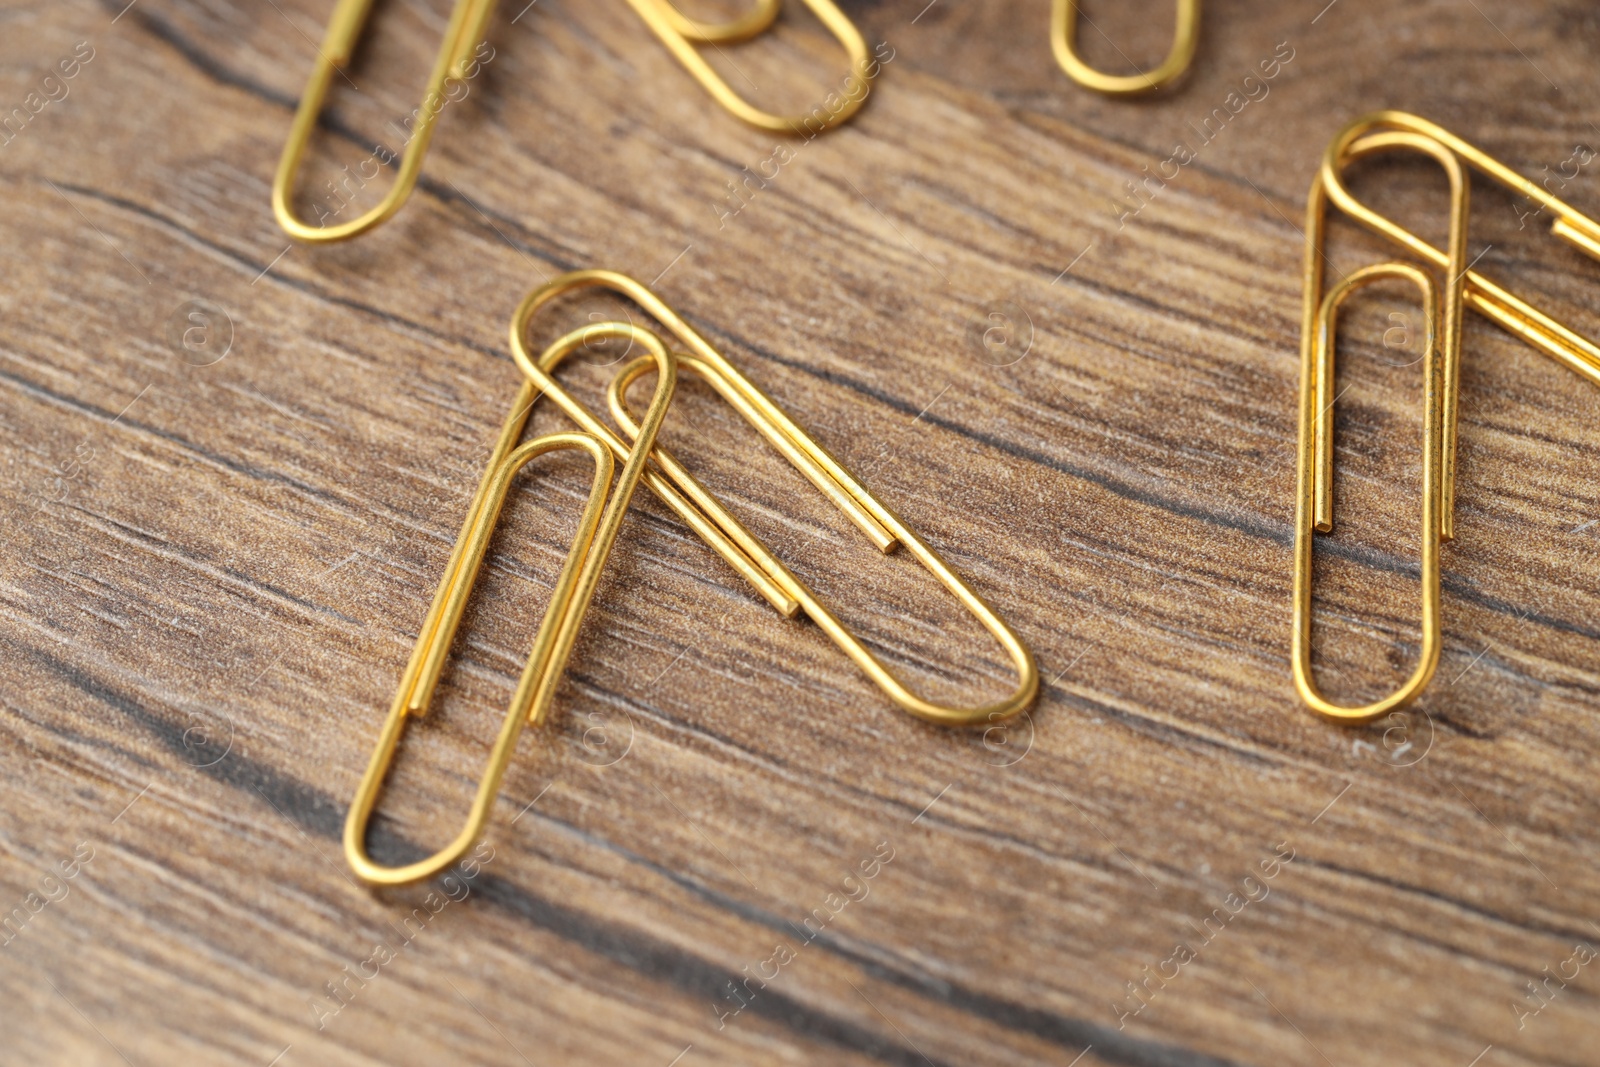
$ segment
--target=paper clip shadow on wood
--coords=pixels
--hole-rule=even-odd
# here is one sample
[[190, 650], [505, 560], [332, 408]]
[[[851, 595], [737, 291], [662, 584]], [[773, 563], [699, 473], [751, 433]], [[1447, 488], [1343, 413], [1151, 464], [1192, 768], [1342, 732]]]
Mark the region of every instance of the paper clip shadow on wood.
[[[696, 371], [887, 555], [901, 545], [980, 622], [1011, 658], [1019, 678], [1006, 698], [972, 707], [953, 707], [928, 701], [914, 694], [780, 562], [663, 448], [654, 445], [645, 483], [786, 617], [802, 611], [901, 709], [920, 718], [947, 726], [991, 724], [1028, 708], [1038, 692], [1038, 672], [1031, 652], [980, 596], [844, 468], [653, 292], [632, 278], [612, 271], [590, 270], [566, 274], [531, 293], [519, 310], [512, 334], [512, 354], [523, 370], [587, 431], [609, 441], [621, 455], [636, 446], [619, 438], [549, 380], [527, 347], [526, 329], [538, 311], [552, 300], [576, 290], [600, 287], [631, 299], [660, 323], [679, 345], [678, 364]], [[611, 385], [609, 399], [613, 414], [631, 439], [645, 441], [644, 430], [627, 409], [623, 392], [648, 366], [636, 361], [625, 366]]]
[[[1449, 484], [1454, 476], [1445, 459], [1458, 363], [1465, 275], [1469, 186], [1456, 156], [1436, 142], [1409, 132], [1379, 135], [1350, 149], [1356, 155], [1402, 146], [1424, 152], [1439, 160], [1451, 182], [1451, 212], [1446, 287], [1442, 307], [1437, 284], [1425, 270], [1402, 262], [1380, 263], [1352, 272], [1323, 296], [1328, 187], [1322, 172], [1314, 179], [1307, 202], [1293, 588], [1294, 608], [1291, 660], [1296, 689], [1309, 708], [1333, 720], [1352, 724], [1363, 723], [1411, 704], [1432, 679], [1440, 658], [1440, 550], [1449, 535], [1445, 521]], [[1425, 325], [1422, 362], [1425, 382], [1421, 524], [1421, 647], [1418, 662], [1409, 678], [1387, 697], [1361, 706], [1341, 706], [1328, 701], [1317, 688], [1311, 662], [1313, 545], [1315, 532], [1333, 531], [1334, 401], [1336, 321], [1341, 305], [1356, 290], [1383, 280], [1410, 280], [1421, 292]]]
[[[752, 8], [742, 17], [720, 24], [708, 24], [687, 18], [668, 0], [628, 0], [640, 17], [684, 67], [718, 103], [737, 118], [760, 129], [783, 134], [815, 134], [847, 122], [863, 105], [878, 67], [855, 24], [830, 0], [804, 0], [805, 4], [843, 47], [849, 62], [849, 73], [840, 92], [832, 93], [809, 113], [787, 117], [762, 110], [741, 97], [705, 59], [698, 46], [718, 46], [746, 41], [768, 30], [780, 13], [782, 0], [756, 0]], [[825, 102], [837, 98], [837, 105]]]
[[[676, 382], [676, 361], [655, 335], [620, 323], [576, 331], [554, 344], [545, 359], [551, 367], [572, 351], [604, 335], [639, 343], [649, 354], [660, 375], [640, 439], [642, 447], [631, 451], [613, 485], [613, 449], [590, 433], [572, 432], [545, 435], [518, 445], [539, 390], [525, 379], [509, 417], [505, 421], [422, 629], [344, 826], [344, 848], [349, 865], [367, 882], [382, 885], [407, 884], [444, 871], [462, 857], [481, 836], [524, 725], [538, 726], [545, 718], [598, 581], [647, 460], [647, 454], [669, 406]], [[409, 719], [426, 714], [514, 475], [525, 463], [550, 452], [569, 449], [587, 452], [595, 462], [595, 476], [575, 536], [534, 639], [532, 649], [480, 781], [465, 826], [450, 844], [428, 858], [397, 867], [380, 866], [367, 853], [368, 825]]]
[[1107, 74], [1088, 65], [1077, 53], [1078, 23], [1083, 16], [1079, 9], [1080, 0], [1053, 0], [1051, 43], [1058, 63], [1070, 78], [1088, 89], [1111, 95], [1132, 95], [1148, 92], [1171, 83], [1190, 66], [1198, 46], [1200, 15], [1200, 0], [1176, 0], [1176, 22], [1173, 41], [1167, 56], [1156, 68], [1142, 73], [1123, 75]]

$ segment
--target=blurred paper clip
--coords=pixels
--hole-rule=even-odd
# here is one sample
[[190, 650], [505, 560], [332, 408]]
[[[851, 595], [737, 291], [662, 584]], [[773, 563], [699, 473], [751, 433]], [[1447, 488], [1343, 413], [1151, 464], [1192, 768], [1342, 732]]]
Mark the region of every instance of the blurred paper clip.
[[1189, 68], [1198, 47], [1200, 16], [1200, 0], [1176, 0], [1176, 23], [1173, 42], [1168, 54], [1159, 66], [1147, 72], [1128, 75], [1109, 75], [1090, 66], [1077, 55], [1078, 23], [1080, 19], [1079, 0], [1053, 0], [1051, 42], [1057, 61], [1070, 78], [1086, 88], [1110, 95], [1134, 95], [1148, 92], [1171, 83]]
[[[354, 218], [329, 223], [333, 211], [321, 210], [317, 220], [308, 222], [297, 213], [294, 203], [297, 178], [335, 76], [349, 66], [371, 12], [373, 0], [338, 0], [290, 129], [273, 182], [272, 207], [279, 225], [293, 238], [310, 243], [332, 243], [362, 235], [394, 216], [414, 191], [441, 112], [452, 97], [450, 85], [470, 81], [482, 66], [485, 29], [496, 0], [457, 0], [419, 107], [413, 115], [394, 179], [377, 204]], [[807, 114], [788, 117], [765, 112], [740, 97], [700, 54], [696, 46], [716, 47], [750, 38], [767, 30], [779, 14], [781, 0], [758, 0], [749, 14], [725, 23], [704, 23], [686, 18], [666, 0], [628, 0], [643, 20], [716, 101], [741, 120], [766, 130], [795, 135], [814, 135], [847, 122], [863, 105], [878, 67], [853, 23], [829, 0], [804, 0], [846, 50], [851, 70], [840, 88]], [[394, 152], [381, 148], [372, 156], [373, 174], [361, 174], [363, 185], [396, 159]]]

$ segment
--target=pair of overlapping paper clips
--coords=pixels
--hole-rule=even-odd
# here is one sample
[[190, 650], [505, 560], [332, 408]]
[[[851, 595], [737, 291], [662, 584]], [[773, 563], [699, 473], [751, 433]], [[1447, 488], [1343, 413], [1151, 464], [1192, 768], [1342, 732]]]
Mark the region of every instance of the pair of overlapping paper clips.
[[[804, 612], [902, 711], [936, 724], [954, 727], [998, 723], [1026, 709], [1036, 697], [1040, 678], [1031, 652], [980, 596], [927, 545], [697, 332], [644, 285], [615, 271], [591, 270], [566, 274], [533, 291], [517, 310], [509, 333], [512, 355], [525, 377], [504, 422], [349, 813], [343, 838], [347, 859], [362, 878], [375, 884], [405, 884], [443, 872], [479, 840], [523, 727], [543, 722], [633, 493], [641, 481], [786, 618]], [[1015, 688], [1003, 699], [969, 708], [933, 703], [916, 695], [656, 440], [672, 401], [679, 369], [688, 369], [705, 382], [847, 516], [883, 554], [902, 547], [960, 602], [998, 642], [1018, 672]], [[591, 490], [465, 824], [453, 843], [426, 859], [398, 867], [380, 866], [366, 852], [367, 828], [406, 724], [427, 711], [511, 484], [519, 468], [538, 457], [558, 450], [582, 450], [596, 465]], [[539, 311], [564, 294], [598, 287], [629, 298], [661, 324], [673, 347], [651, 330], [623, 322], [588, 324], [560, 337], [536, 355], [529, 346], [529, 326]], [[624, 364], [608, 388], [608, 405], [620, 435], [571, 396], [553, 377], [562, 361], [581, 348], [611, 340], [637, 345], [645, 354]], [[534, 405], [547, 395], [580, 429], [519, 442]], [[653, 398], [641, 419], [629, 408], [627, 389], [655, 370]]]
[[[1600, 347], [1483, 276], [1467, 261], [1470, 168], [1550, 211], [1552, 233], [1592, 257], [1600, 260], [1600, 225], [1546, 190], [1438, 125], [1404, 112], [1383, 110], [1350, 123], [1328, 145], [1308, 198], [1306, 219], [1293, 598], [1292, 670], [1299, 695], [1314, 711], [1340, 722], [1367, 722], [1405, 707], [1418, 697], [1434, 675], [1440, 658], [1441, 546], [1453, 538], [1463, 308], [1470, 307], [1591, 383], [1600, 385]], [[1336, 321], [1341, 306], [1354, 291], [1385, 280], [1407, 281], [1420, 290], [1426, 323], [1422, 362], [1425, 371], [1421, 527], [1421, 645], [1418, 663], [1408, 679], [1387, 697], [1357, 707], [1329, 702], [1316, 686], [1311, 662], [1313, 534], [1333, 530], [1334, 364]], [[1421, 153], [1443, 167], [1450, 185], [1450, 221], [1446, 249], [1436, 247], [1355, 199], [1344, 184], [1343, 172], [1359, 159], [1394, 151]], [[1403, 247], [1442, 276], [1442, 283], [1423, 266], [1397, 261], [1377, 263], [1352, 272], [1324, 293], [1324, 233], [1330, 203], [1370, 230]]]
[[[467, 81], [496, 0], [457, 0], [390, 189], [378, 204], [358, 217], [333, 225], [309, 224], [294, 210], [295, 181], [335, 76], [351, 62], [370, 15], [373, 0], [337, 0], [273, 182], [272, 205], [280, 225], [295, 238], [309, 242], [332, 242], [359, 235], [391, 218], [404, 204], [417, 184], [450, 83]], [[860, 109], [880, 68], [857, 28], [831, 0], [803, 0], [844, 49], [850, 70], [841, 86], [808, 114], [780, 115], [761, 109], [740, 96], [701, 54], [701, 49], [748, 41], [770, 29], [780, 13], [782, 0], [756, 0], [745, 15], [721, 24], [688, 19], [667, 0], [627, 0], [666, 47], [719, 104], [742, 121], [761, 129], [784, 134], [815, 134], [848, 122]], [[1122, 76], [1105, 74], [1088, 66], [1076, 55], [1077, 0], [1053, 0], [1052, 45], [1062, 67], [1078, 83], [1109, 94], [1136, 94], [1167, 84], [1188, 68], [1198, 40], [1199, 0], [1178, 0], [1178, 29], [1171, 52], [1160, 66], [1146, 73]]]

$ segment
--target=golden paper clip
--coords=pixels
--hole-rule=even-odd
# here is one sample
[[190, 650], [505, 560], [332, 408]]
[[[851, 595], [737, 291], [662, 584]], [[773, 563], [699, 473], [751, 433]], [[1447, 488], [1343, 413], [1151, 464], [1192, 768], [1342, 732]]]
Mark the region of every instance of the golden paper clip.
[[1053, 0], [1051, 40], [1056, 59], [1068, 76], [1086, 88], [1111, 95], [1130, 95], [1148, 92], [1172, 82], [1189, 67], [1197, 50], [1200, 18], [1200, 0], [1176, 0], [1176, 24], [1173, 42], [1168, 55], [1159, 66], [1147, 72], [1129, 75], [1109, 75], [1086, 64], [1077, 54], [1076, 47], [1079, 18], [1079, 0]]
[[[1445, 457], [1452, 430], [1466, 272], [1466, 238], [1469, 186], [1456, 154], [1438, 142], [1411, 132], [1383, 134], [1346, 146], [1351, 158], [1400, 146], [1429, 154], [1445, 168], [1451, 187], [1451, 216], [1443, 307], [1433, 277], [1415, 266], [1397, 262], [1377, 264], [1352, 273], [1323, 296], [1324, 238], [1330, 188], [1321, 171], [1311, 185], [1306, 218], [1293, 598], [1292, 672], [1299, 695], [1312, 710], [1341, 723], [1360, 724], [1409, 705], [1423, 691], [1436, 670], [1440, 654], [1440, 547], [1450, 537], [1448, 509], [1454, 474]], [[1337, 314], [1344, 300], [1357, 289], [1390, 278], [1411, 281], [1421, 291], [1425, 321], [1423, 362], [1425, 383], [1421, 541], [1422, 640], [1419, 660], [1409, 679], [1387, 697], [1361, 706], [1339, 706], [1325, 699], [1316, 687], [1311, 661], [1313, 533], [1333, 530], [1334, 358]]]
[[[1294, 674], [1300, 694], [1314, 710], [1343, 722], [1363, 722], [1406, 705], [1418, 695], [1433, 673], [1439, 654], [1439, 570], [1437, 545], [1453, 538], [1462, 307], [1469, 306], [1594, 384], [1600, 384], [1600, 347], [1468, 267], [1465, 240], [1469, 209], [1465, 164], [1552, 212], [1552, 233], [1600, 260], [1600, 224], [1442, 127], [1404, 111], [1380, 111], [1351, 122], [1333, 139], [1324, 155], [1308, 206], [1302, 358], [1301, 439], [1295, 573]], [[1423, 657], [1412, 677], [1389, 698], [1360, 708], [1338, 708], [1322, 699], [1313, 685], [1309, 660], [1311, 529], [1331, 530], [1331, 414], [1323, 400], [1332, 389], [1332, 316], [1354, 280], [1364, 274], [1416, 270], [1397, 263], [1357, 273], [1321, 302], [1323, 221], [1329, 201], [1364, 225], [1446, 272], [1438, 370], [1430, 370], [1429, 421], [1425, 427], [1423, 573]], [[1398, 148], [1425, 153], [1443, 165], [1451, 185], [1452, 213], [1448, 250], [1440, 250], [1356, 200], [1343, 183], [1344, 167], [1369, 155]]]
[[457, 0], [420, 107], [415, 113], [411, 136], [402, 153], [396, 178], [378, 205], [356, 218], [330, 226], [308, 224], [296, 215], [291, 203], [295, 181], [334, 76], [349, 64], [374, 0], [338, 0], [297, 111], [274, 179], [272, 199], [274, 213], [281, 227], [291, 236], [302, 241], [319, 243], [340, 241], [362, 234], [392, 217], [414, 191], [436, 123], [446, 100], [446, 83], [450, 80], [466, 81], [495, 0]]
[[[1444, 268], [1449, 255], [1357, 201], [1343, 185], [1342, 168], [1358, 154], [1350, 150], [1357, 141], [1379, 136], [1384, 131], [1408, 132], [1434, 141], [1495, 182], [1524, 196], [1552, 213], [1551, 233], [1600, 261], [1600, 223], [1445, 129], [1415, 115], [1399, 111], [1379, 111], [1350, 123], [1331, 143], [1322, 162], [1322, 174], [1331, 201], [1369, 229], [1401, 245], [1438, 268]], [[1491, 320], [1595, 384], [1600, 385], [1600, 346], [1505, 290], [1470, 268], [1466, 273], [1466, 302]]]
[[635, 11], [674, 56], [720, 105], [744, 122], [761, 129], [782, 134], [813, 135], [848, 121], [863, 105], [878, 69], [858, 29], [831, 0], [803, 0], [812, 12], [834, 36], [847, 53], [850, 71], [841, 87], [810, 112], [799, 116], [780, 116], [755, 107], [734, 91], [704, 58], [696, 46], [719, 46], [748, 40], [767, 30], [780, 13], [781, 0], [758, 0], [746, 16], [721, 24], [709, 24], [688, 19], [668, 0], [629, 0]]
[[[648, 450], [668, 410], [676, 381], [676, 361], [655, 335], [623, 324], [606, 324], [573, 332], [552, 345], [542, 359], [551, 368], [574, 349], [605, 336], [641, 343], [660, 373], [640, 439], [645, 445], [627, 454], [621, 475], [613, 482], [613, 451], [591, 434], [570, 432], [547, 435], [517, 445], [539, 393], [534, 383], [524, 380], [471, 503], [467, 517], [346, 820], [343, 849], [352, 868], [365, 882], [399, 886], [440, 873], [459, 860], [480, 838], [524, 724], [538, 726], [544, 720], [601, 573], [647, 461]], [[585, 450], [595, 461], [595, 477], [578, 529], [537, 632], [530, 655], [479, 785], [464, 828], [449, 845], [427, 858], [398, 867], [381, 866], [367, 855], [368, 825], [408, 720], [426, 714], [514, 475], [522, 465], [546, 453], [564, 449]]]
[[[518, 365], [588, 432], [609, 442], [620, 455], [634, 449], [550, 382], [526, 346], [525, 330], [541, 307], [560, 296], [581, 289], [602, 288], [628, 297], [656, 319], [685, 351], [678, 352], [679, 365], [693, 368], [862, 530], [883, 554], [903, 546], [978, 620], [1010, 656], [1019, 676], [1014, 690], [1006, 698], [974, 707], [949, 707], [918, 698], [819, 602], [816, 596], [710, 495], [664, 448], [654, 446], [645, 482], [786, 616], [802, 609], [900, 708], [917, 717], [946, 726], [991, 724], [1024, 710], [1036, 697], [1039, 679], [1033, 657], [1021, 640], [943, 560], [869, 493], [853, 477], [648, 288], [631, 278], [612, 271], [592, 270], [565, 274], [533, 292], [524, 302], [513, 325], [512, 350]], [[627, 364], [611, 387], [611, 410], [631, 437], [642, 440], [642, 432], [626, 409], [621, 391], [643, 371], [641, 363]]]

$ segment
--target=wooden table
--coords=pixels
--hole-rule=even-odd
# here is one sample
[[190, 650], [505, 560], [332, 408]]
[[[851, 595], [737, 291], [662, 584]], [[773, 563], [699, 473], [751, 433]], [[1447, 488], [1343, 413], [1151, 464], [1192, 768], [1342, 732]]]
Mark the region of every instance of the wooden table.
[[[393, 222], [346, 246], [292, 248], [267, 210], [271, 174], [330, 7], [327, 0], [10, 0], [0, 7], [0, 113], [29, 109], [0, 151], [0, 436], [3, 830], [0, 1061], [21, 1064], [668, 1064], [1600, 1065], [1600, 850], [1594, 766], [1600, 743], [1600, 443], [1595, 390], [1475, 316], [1466, 329], [1457, 540], [1444, 549], [1443, 662], [1413, 713], [1360, 730], [1324, 724], [1298, 705], [1288, 666], [1302, 203], [1322, 146], [1349, 117], [1390, 106], [1429, 116], [1592, 211], [1600, 209], [1598, 146], [1600, 15], [1588, 1], [1207, 0], [1200, 55], [1182, 84], [1143, 102], [1097, 98], [1069, 83], [1050, 58], [1046, 1], [846, 3], [890, 61], [858, 122], [812, 141], [778, 142], [719, 111], [620, 0], [511, 0], [490, 21], [491, 60], [443, 115], [420, 190]], [[648, 493], [626, 523], [547, 727], [524, 738], [469, 877], [381, 893], [355, 883], [340, 853], [341, 821], [517, 380], [504, 332], [519, 298], [560, 271], [603, 264], [650, 282], [968, 577], [1038, 654], [1045, 685], [1033, 712], [1004, 731], [949, 732], [902, 715], [809, 622], [781, 620]], [[1338, 412], [1340, 525], [1318, 551], [1319, 677], [1342, 700], [1371, 699], [1400, 683], [1416, 657], [1421, 324], [1415, 298], [1397, 287], [1357, 299], [1346, 319]], [[883, 557], [688, 375], [664, 440], [899, 672], [949, 701], [1003, 694], [1012, 678], [1002, 652], [909, 560]], [[411, 729], [374, 834], [380, 858], [416, 858], [457, 831], [586, 491], [583, 462], [553, 458], [520, 481], [434, 713]], [[304, 202], [410, 114], [445, 20], [440, 0], [392, 0], [330, 108]], [[1597, 334], [1600, 268], [1545, 236], [1502, 191], [1478, 187], [1471, 242], [1478, 269]], [[711, 58], [763, 103], [800, 104], [843, 75], [837, 47], [793, 3], [773, 37]], [[1359, 189], [1437, 239], [1445, 216], [1438, 169], [1396, 161], [1362, 166]], [[1088, 6], [1132, 62], [1165, 52], [1169, 3]], [[1342, 271], [1392, 254], [1341, 219], [1328, 254]], [[595, 399], [619, 353], [596, 349], [567, 379]], [[1127, 190], [1184, 142], [1194, 157], [1141, 201]], [[622, 307], [569, 301], [544, 336]], [[1118, 50], [1086, 31], [1088, 56], [1115, 69]], [[730, 207], [743, 170], [777, 172]], [[1276, 78], [1243, 80], [1278, 54]]]

